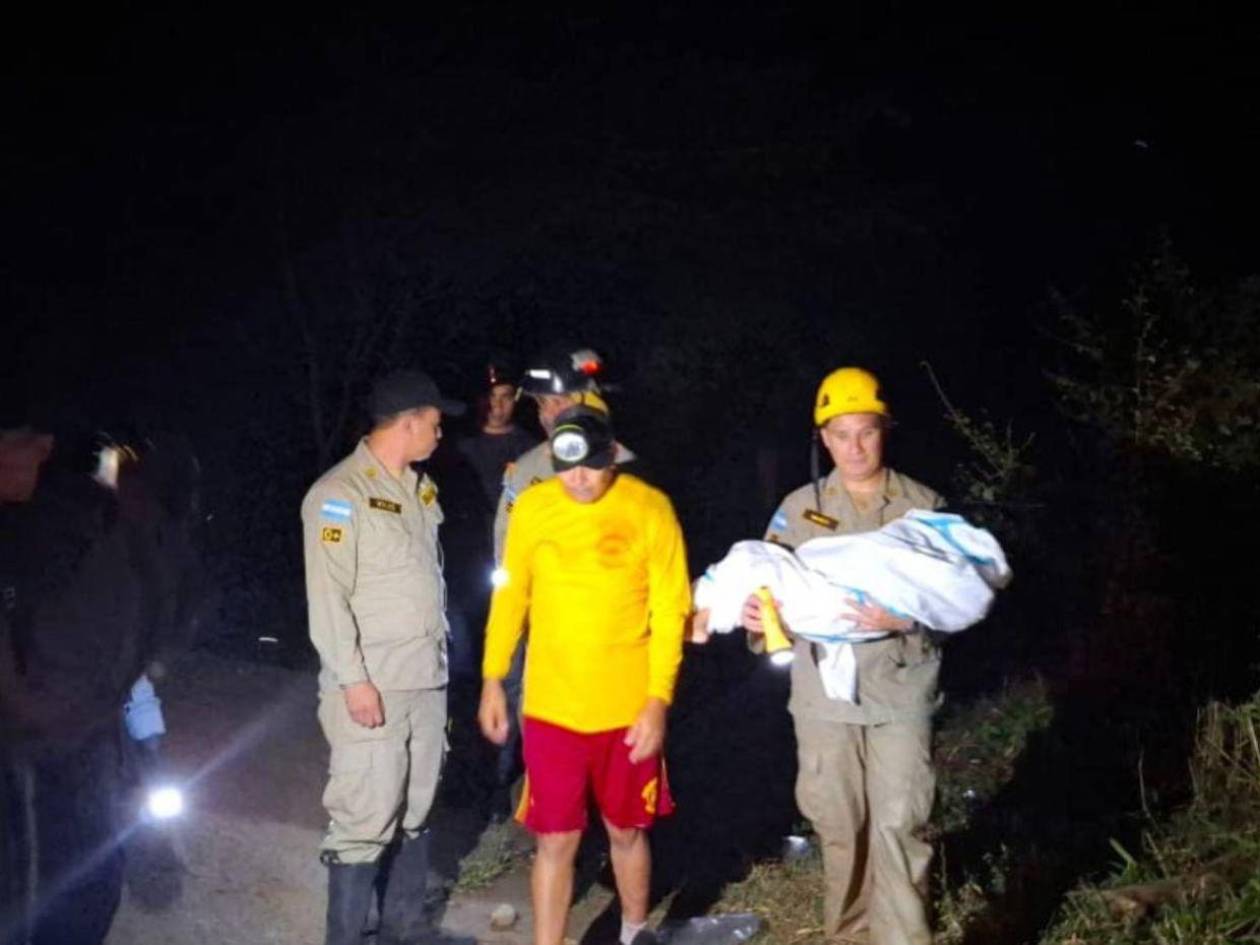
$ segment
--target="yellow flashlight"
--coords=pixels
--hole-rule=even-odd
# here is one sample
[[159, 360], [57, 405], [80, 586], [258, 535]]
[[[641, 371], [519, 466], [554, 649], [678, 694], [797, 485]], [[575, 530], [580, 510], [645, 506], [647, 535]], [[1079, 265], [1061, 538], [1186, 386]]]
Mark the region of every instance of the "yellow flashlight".
[[767, 653], [773, 665], [786, 666], [793, 661], [794, 655], [791, 642], [785, 633], [774, 598], [769, 588], [764, 586], [759, 588], [755, 592], [761, 603], [761, 616]]

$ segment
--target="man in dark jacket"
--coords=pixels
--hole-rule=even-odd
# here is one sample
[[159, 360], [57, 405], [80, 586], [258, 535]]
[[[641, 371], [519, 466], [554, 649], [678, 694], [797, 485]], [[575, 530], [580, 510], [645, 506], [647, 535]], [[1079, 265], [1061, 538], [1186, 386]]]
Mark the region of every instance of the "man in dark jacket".
[[18, 867], [19, 880], [7, 880], [8, 907], [0, 918], [0, 941], [94, 945], [105, 938], [121, 895], [122, 857], [116, 813], [121, 781], [120, 713], [128, 691], [189, 608], [181, 583], [190, 572], [188, 550], [141, 471], [135, 449], [108, 457], [119, 462], [114, 479], [94, 469], [96, 452], [29, 431], [0, 432], [0, 667], [0, 766], [11, 815], [5, 833], [5, 859]]

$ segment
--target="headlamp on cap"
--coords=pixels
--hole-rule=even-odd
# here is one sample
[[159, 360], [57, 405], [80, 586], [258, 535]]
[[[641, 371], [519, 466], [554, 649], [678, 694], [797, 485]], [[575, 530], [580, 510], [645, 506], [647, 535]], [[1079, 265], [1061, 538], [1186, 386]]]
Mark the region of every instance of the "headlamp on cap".
[[590, 445], [584, 432], [581, 428], [574, 426], [567, 426], [557, 430], [552, 440], [552, 451], [557, 458], [571, 465], [577, 465], [591, 453]]
[[560, 415], [550, 441], [553, 468], [558, 472], [580, 465], [595, 469], [606, 468], [614, 462], [615, 446], [611, 426], [607, 415], [588, 407], [577, 405], [566, 410]]
[[139, 454], [136, 449], [127, 444], [118, 442], [107, 436], [102, 434], [100, 447], [96, 454], [96, 467], [93, 472], [95, 481], [112, 490], [117, 490], [121, 469], [128, 464], [138, 462]]
[[509, 385], [515, 387], [515, 380], [512, 372], [504, 367], [502, 363], [497, 362], [493, 362], [487, 365], [486, 374], [486, 385], [487, 389], [492, 389], [497, 386]]

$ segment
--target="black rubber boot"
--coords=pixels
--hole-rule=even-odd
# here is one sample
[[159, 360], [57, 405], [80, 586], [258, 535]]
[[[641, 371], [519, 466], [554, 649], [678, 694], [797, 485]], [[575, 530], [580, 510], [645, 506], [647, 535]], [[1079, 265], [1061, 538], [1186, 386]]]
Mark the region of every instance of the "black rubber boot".
[[378, 867], [377, 863], [351, 864], [330, 863], [328, 867], [329, 879], [325, 945], [361, 945], [365, 926], [374, 891], [374, 884]]
[[429, 917], [426, 899], [426, 892], [429, 861], [429, 838], [427, 831], [414, 838], [403, 838], [391, 860], [385, 881], [377, 945], [475, 945], [475, 939], [449, 936], [434, 927]]

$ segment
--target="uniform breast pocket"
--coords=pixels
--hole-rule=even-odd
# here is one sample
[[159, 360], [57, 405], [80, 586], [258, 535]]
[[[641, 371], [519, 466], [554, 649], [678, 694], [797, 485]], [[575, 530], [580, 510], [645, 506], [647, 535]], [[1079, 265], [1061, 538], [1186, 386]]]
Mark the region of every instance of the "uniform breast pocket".
[[366, 514], [366, 520], [359, 546], [360, 567], [383, 571], [407, 566], [415, 557], [414, 538], [406, 527], [403, 515], [389, 511], [369, 510]]

